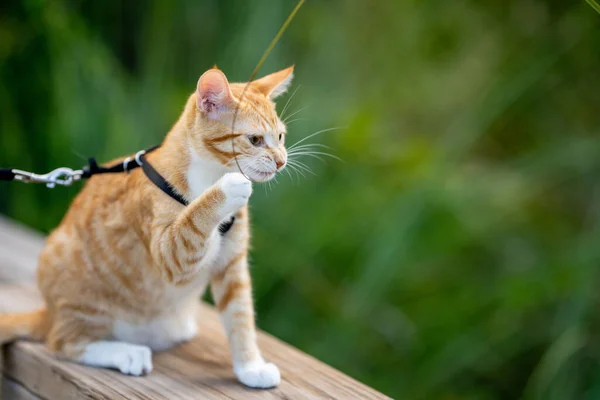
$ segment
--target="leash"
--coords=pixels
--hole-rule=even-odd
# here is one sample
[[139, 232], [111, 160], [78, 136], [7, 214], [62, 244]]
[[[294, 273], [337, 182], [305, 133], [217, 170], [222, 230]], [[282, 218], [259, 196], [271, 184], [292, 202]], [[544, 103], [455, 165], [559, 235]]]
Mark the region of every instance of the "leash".
[[62, 186], [71, 186], [73, 183], [83, 179], [87, 179], [94, 175], [110, 173], [117, 173], [128, 172], [141, 166], [146, 162], [144, 155], [153, 151], [160, 146], [155, 146], [151, 148], [137, 152], [134, 157], [128, 157], [122, 162], [107, 167], [99, 166], [95, 158], [89, 158], [87, 165], [78, 170], [74, 170], [66, 167], [61, 167], [45, 174], [38, 174], [17, 169], [5, 168], [0, 168], [0, 181], [19, 181], [25, 183], [39, 183], [44, 184], [49, 188], [53, 188], [57, 185]]
[[[57, 185], [62, 186], [70, 186], [75, 182], [85, 179], [88, 179], [95, 175], [114, 173], [128, 173], [133, 170], [140, 167], [148, 179], [157, 187], [166, 194], [184, 206], [186, 206], [190, 203], [179, 193], [174, 188], [147, 160], [145, 156], [161, 146], [155, 146], [148, 149], [139, 151], [132, 157], [125, 158], [123, 162], [117, 163], [107, 167], [99, 166], [95, 158], [89, 158], [87, 165], [78, 170], [74, 170], [66, 167], [61, 167], [45, 174], [37, 174], [30, 172], [16, 169], [4, 168], [0, 168], [0, 181], [19, 181], [25, 183], [39, 183], [44, 184], [49, 188], [53, 188]], [[235, 220], [233, 215], [229, 220], [221, 223], [218, 228], [219, 232], [223, 237], [231, 228]]]
[[62, 186], [69, 186], [78, 181], [84, 179], [88, 179], [95, 175], [114, 173], [128, 173], [133, 170], [140, 167], [151, 182], [165, 193], [186, 207], [189, 203], [182, 195], [175, 191], [174, 187], [151, 165], [145, 157], [145, 155], [159, 148], [161, 146], [155, 146], [148, 149], [139, 151], [132, 157], [127, 157], [121, 162], [106, 167], [98, 165], [96, 158], [89, 158], [87, 165], [78, 170], [74, 170], [66, 167], [61, 167], [45, 174], [38, 174], [31, 172], [16, 169], [0, 168], [0, 181], [19, 181], [25, 183], [40, 183], [44, 184], [49, 188], [53, 188], [57, 185]]

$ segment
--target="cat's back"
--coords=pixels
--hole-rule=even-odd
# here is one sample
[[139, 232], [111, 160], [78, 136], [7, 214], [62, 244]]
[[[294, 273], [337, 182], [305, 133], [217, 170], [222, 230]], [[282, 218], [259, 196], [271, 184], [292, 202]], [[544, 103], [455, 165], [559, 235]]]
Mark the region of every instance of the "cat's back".
[[92, 176], [85, 184], [80, 192], [74, 199], [57, 230], [76, 228], [80, 239], [86, 239], [85, 230], [92, 230], [112, 232], [116, 230], [118, 234], [123, 234], [144, 222], [138, 219], [145, 214], [150, 220], [152, 215], [151, 197], [145, 195], [145, 186], [140, 178], [140, 170], [136, 170], [129, 173], [104, 174]]

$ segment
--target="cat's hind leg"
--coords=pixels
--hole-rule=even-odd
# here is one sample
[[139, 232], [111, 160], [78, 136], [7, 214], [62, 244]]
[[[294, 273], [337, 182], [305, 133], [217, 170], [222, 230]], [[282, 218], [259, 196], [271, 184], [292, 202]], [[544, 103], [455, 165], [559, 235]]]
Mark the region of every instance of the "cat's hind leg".
[[83, 318], [77, 316], [72, 312], [66, 313], [62, 312], [54, 321], [51, 329], [47, 338], [47, 347], [61, 358], [91, 366], [115, 369], [124, 374], [138, 376], [149, 373], [152, 369], [152, 353], [150, 347], [117, 341], [104, 340], [110, 336], [110, 324], [102, 318], [93, 317]]

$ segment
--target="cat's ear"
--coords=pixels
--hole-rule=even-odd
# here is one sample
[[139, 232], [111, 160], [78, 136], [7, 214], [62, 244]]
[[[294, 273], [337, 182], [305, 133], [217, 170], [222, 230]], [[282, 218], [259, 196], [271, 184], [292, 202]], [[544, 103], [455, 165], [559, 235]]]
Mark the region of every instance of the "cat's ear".
[[270, 99], [274, 99], [287, 91], [291, 83], [293, 76], [294, 66], [293, 66], [271, 74], [252, 82], [252, 85], [260, 92]]
[[196, 98], [197, 109], [206, 114], [209, 119], [217, 119], [220, 112], [235, 108], [236, 102], [231, 90], [228, 80], [223, 72], [216, 68], [212, 68], [207, 71], [200, 77], [197, 85]]

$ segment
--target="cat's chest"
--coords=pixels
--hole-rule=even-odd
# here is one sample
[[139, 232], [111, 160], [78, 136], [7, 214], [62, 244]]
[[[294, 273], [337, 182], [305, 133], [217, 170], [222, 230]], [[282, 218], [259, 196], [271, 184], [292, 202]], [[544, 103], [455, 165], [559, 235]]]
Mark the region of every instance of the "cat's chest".
[[191, 174], [194, 179], [188, 179], [189, 195], [190, 199], [193, 200], [197, 198], [209, 188], [213, 183], [213, 179], [202, 174]]
[[202, 159], [196, 153], [192, 151], [190, 155], [190, 160], [186, 174], [189, 191], [190, 200], [194, 200], [207, 190], [207, 189], [213, 185], [224, 175], [225, 171], [222, 165], [216, 164], [215, 162]]

